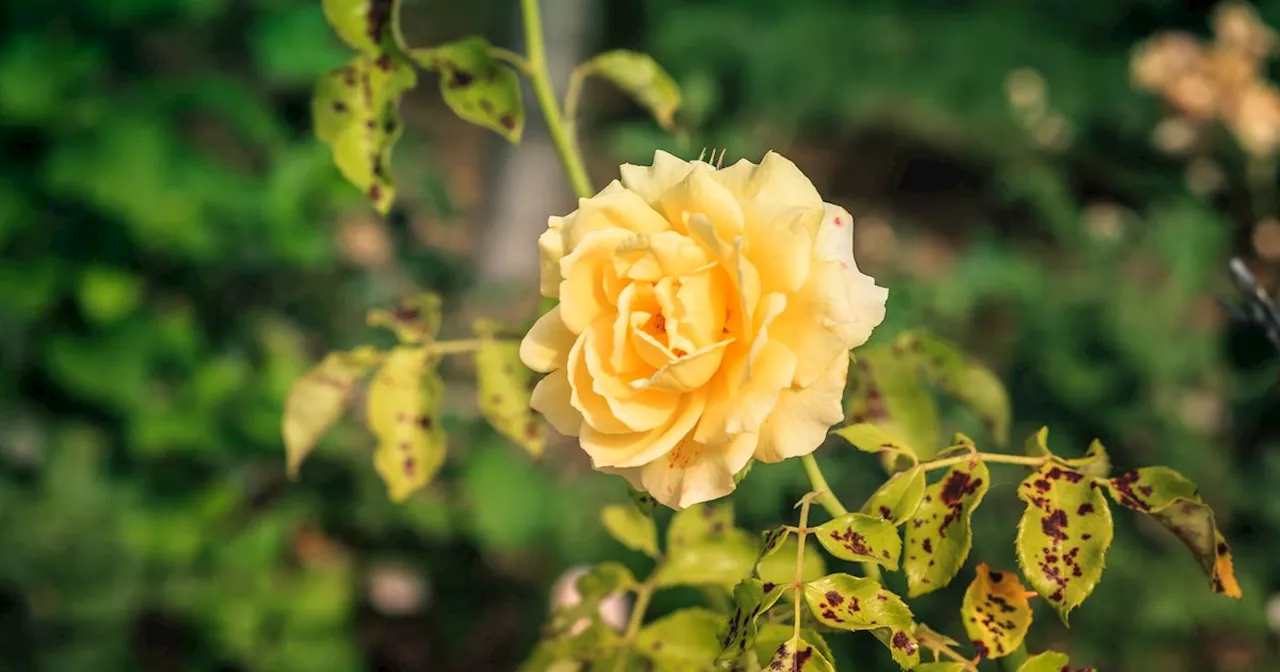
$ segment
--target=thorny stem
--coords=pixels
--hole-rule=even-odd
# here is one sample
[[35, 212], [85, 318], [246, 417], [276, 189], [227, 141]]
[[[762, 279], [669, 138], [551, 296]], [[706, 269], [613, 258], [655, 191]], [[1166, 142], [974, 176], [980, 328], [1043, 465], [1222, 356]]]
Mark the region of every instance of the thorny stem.
[[[964, 656], [950, 647], [946, 642], [933, 636], [931, 629], [925, 628], [921, 628], [917, 630], [916, 635], [920, 641], [922, 646], [929, 648], [951, 660], [965, 665], [965, 669], [977, 671], [977, 666], [973, 660]], [[1025, 646], [1023, 648], [1024, 653], [1025, 655]]]
[[[627, 652], [635, 639], [644, 620], [648, 606], [656, 587], [653, 577], [658, 576], [656, 567], [648, 579], [638, 586], [635, 592], [635, 601], [629, 618], [627, 627], [620, 644], [620, 651]], [[626, 655], [622, 655], [617, 658], [614, 668], [614, 672], [619, 672], [625, 668]]]
[[[818, 503], [833, 517], [844, 515], [849, 512], [834, 494], [825, 479], [812, 453], [801, 457], [802, 463], [813, 490], [818, 493], [817, 498]], [[878, 565], [870, 562], [862, 563], [863, 575], [883, 584], [881, 571]], [[804, 528], [804, 522], [800, 526]]]
[[549, 133], [575, 193], [580, 198], [591, 197], [593, 189], [583, 163], [581, 155], [568, 132], [564, 119], [553, 92], [547, 67], [544, 39], [538, 0], [521, 0], [530, 81], [548, 128]]

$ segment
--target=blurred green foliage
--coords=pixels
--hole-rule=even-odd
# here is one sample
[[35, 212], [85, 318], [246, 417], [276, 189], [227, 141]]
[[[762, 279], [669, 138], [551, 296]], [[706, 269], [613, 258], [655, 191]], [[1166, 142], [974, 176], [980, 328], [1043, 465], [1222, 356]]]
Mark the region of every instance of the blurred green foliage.
[[[367, 465], [371, 438], [352, 423], [321, 444], [299, 483], [286, 483], [279, 423], [287, 387], [324, 351], [364, 342], [363, 311], [387, 302], [387, 287], [340, 262], [332, 237], [337, 219], [364, 206], [309, 131], [309, 94], [317, 76], [348, 58], [314, 1], [102, 0], [56, 3], [14, 0], [0, 9], [0, 499], [0, 670], [209, 670], [510, 669], [529, 652], [545, 614], [547, 588], [569, 564], [618, 558], [636, 570], [644, 559], [609, 542], [596, 518], [599, 503], [627, 499], [621, 483], [552, 458], [538, 468], [483, 425], [448, 417], [452, 455], [435, 488], [397, 507]], [[888, 262], [872, 270], [891, 291], [889, 316], [875, 343], [914, 327], [933, 328], [975, 353], [1011, 386], [1015, 439], [1046, 423], [1063, 455], [1100, 437], [1118, 468], [1166, 463], [1196, 480], [1232, 542], [1245, 601], [1216, 598], [1171, 535], [1123, 514], [1102, 583], [1064, 630], [1040, 606], [1029, 643], [1071, 651], [1073, 662], [1113, 670], [1265, 670], [1280, 664], [1264, 604], [1280, 587], [1275, 541], [1280, 534], [1280, 397], [1274, 388], [1280, 364], [1260, 333], [1199, 318], [1214, 292], [1226, 291], [1225, 257], [1245, 244], [1238, 225], [1249, 218], [1238, 153], [1226, 143], [1217, 155], [1229, 187], [1208, 198], [1187, 191], [1181, 164], [1149, 146], [1159, 106], [1127, 85], [1128, 49], [1157, 28], [1205, 30], [1207, 11], [1167, 0], [1013, 1], [634, 0], [605, 5], [600, 46], [645, 49], [681, 84], [689, 145], [681, 149], [638, 108], [603, 118], [583, 139], [622, 160], [646, 161], [659, 146], [693, 156], [704, 143], [753, 159], [769, 146], [790, 147], [829, 198], [857, 212], [890, 212], [900, 246], [940, 238], [948, 251], [933, 275]], [[740, 527], [773, 527], [807, 488], [798, 464], [755, 467], [733, 499]], [[974, 562], [1012, 567], [1017, 471], [996, 471], [987, 506], [976, 512]], [[1023, 66], [1036, 69], [1047, 83], [1047, 106], [1070, 128], [1069, 141], [1044, 144], [1010, 112], [1004, 81]], [[875, 460], [833, 440], [819, 456], [843, 498], [858, 502], [883, 479]], [[405, 249], [398, 260], [424, 286], [454, 296], [468, 277], [441, 252]], [[427, 587], [422, 603], [405, 615], [379, 601], [377, 589], [390, 565], [406, 567]], [[955, 615], [965, 581], [912, 603], [919, 617], [954, 637], [964, 634]], [[836, 659], [889, 670], [874, 641], [830, 636]], [[478, 2], [452, 20], [503, 44], [505, 35], [480, 25], [516, 7]], [[1116, 235], [1097, 235], [1087, 218], [1099, 201], [1120, 206]], [[944, 406], [943, 427], [985, 436], [971, 418]], [[395, 160], [431, 171], [420, 145], [404, 144]], [[409, 3], [406, 21], [447, 10], [444, 2]], [[656, 598], [652, 619], [690, 603], [678, 594]], [[1276, 26], [1280, 3], [1259, 9]], [[1196, 403], [1221, 410], [1197, 421]]]

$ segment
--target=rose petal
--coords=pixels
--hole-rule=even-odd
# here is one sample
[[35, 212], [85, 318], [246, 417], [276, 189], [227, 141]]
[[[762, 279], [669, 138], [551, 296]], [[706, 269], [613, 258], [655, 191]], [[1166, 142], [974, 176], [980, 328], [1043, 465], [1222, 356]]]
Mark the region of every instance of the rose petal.
[[583, 415], [570, 403], [571, 392], [567, 371], [563, 369], [559, 369], [542, 378], [535, 386], [531, 394], [530, 408], [543, 415], [555, 430], [564, 436], [578, 436], [584, 421]]
[[631, 384], [635, 388], [641, 390], [650, 388], [672, 392], [688, 392], [702, 387], [713, 377], [720, 366], [725, 350], [733, 340], [729, 339], [711, 345], [678, 358], [662, 367], [647, 379], [636, 380]]
[[594, 323], [584, 332], [583, 337], [586, 341], [583, 350], [593, 389], [607, 404], [614, 417], [632, 431], [646, 431], [667, 423], [679, 402], [681, 396], [658, 388], [646, 389], [637, 389], [620, 378], [615, 370], [606, 365], [612, 354], [608, 317]]
[[643, 465], [660, 457], [674, 448], [688, 433], [696, 423], [706, 403], [706, 395], [702, 393], [680, 395], [680, 403], [669, 422], [664, 425], [645, 432], [634, 432], [614, 434], [596, 431], [590, 422], [584, 424], [580, 438], [581, 445], [591, 458], [594, 467], [631, 467]]
[[627, 434], [633, 432], [630, 428], [615, 417], [607, 402], [594, 388], [593, 381], [586, 360], [586, 354], [584, 350], [586, 338], [579, 338], [571, 349], [566, 371], [571, 389], [570, 404], [581, 413], [584, 419], [584, 429], [589, 426], [596, 432], [602, 432], [614, 434]]
[[580, 199], [578, 210], [565, 218], [562, 227], [564, 238], [564, 250], [568, 253], [574, 251], [591, 232], [613, 229], [634, 233], [653, 233], [671, 229], [669, 222], [635, 193], [627, 190], [616, 181], [591, 198]]
[[740, 434], [729, 442], [718, 445], [708, 445], [686, 440], [664, 458], [653, 461], [641, 470], [641, 483], [658, 501], [671, 508], [678, 510], [726, 496], [735, 489], [734, 477], [749, 461], [756, 447], [758, 437], [753, 434]]
[[847, 351], [842, 351], [835, 361], [829, 363], [821, 377], [808, 387], [792, 387], [781, 391], [776, 405], [761, 427], [759, 444], [755, 453], [756, 459], [769, 463], [808, 454], [822, 444], [831, 426], [843, 419], [842, 397], [848, 373], [849, 356]]
[[730, 435], [746, 432], [758, 432], [765, 420], [773, 410], [782, 390], [789, 387], [793, 378], [798, 356], [777, 342], [770, 341], [761, 348], [750, 377], [741, 387], [734, 391], [725, 420], [725, 432]]
[[692, 163], [681, 159], [661, 150], [655, 152], [652, 166], [626, 164], [620, 165], [621, 184], [638, 195], [649, 204], [656, 206], [664, 193], [676, 184], [684, 180], [692, 169]]
[[630, 233], [617, 229], [609, 229], [589, 233], [571, 253], [561, 259], [561, 274], [564, 279], [561, 283], [559, 293], [561, 298], [562, 318], [568, 329], [574, 333], [579, 333], [611, 303], [611, 298], [605, 290], [604, 276], [614, 251], [619, 243], [629, 237]]
[[559, 286], [563, 278], [560, 273], [560, 261], [564, 255], [561, 227], [564, 218], [558, 217], [550, 217], [548, 225], [548, 229], [539, 236], [538, 243], [540, 258], [540, 293], [546, 298], [559, 298]]
[[574, 333], [568, 330], [561, 318], [561, 310], [558, 304], [538, 319], [521, 341], [519, 355], [522, 362], [532, 370], [544, 373], [556, 369], [563, 368], [567, 365], [569, 352], [577, 338]]

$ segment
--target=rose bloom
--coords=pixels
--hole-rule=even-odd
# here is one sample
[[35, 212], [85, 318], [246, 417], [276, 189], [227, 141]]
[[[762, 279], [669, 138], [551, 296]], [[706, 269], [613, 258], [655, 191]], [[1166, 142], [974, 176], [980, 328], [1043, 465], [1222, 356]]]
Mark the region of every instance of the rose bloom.
[[533, 390], [531, 404], [562, 434], [578, 437], [597, 470], [619, 474], [676, 510], [723, 496], [735, 489], [734, 476], [752, 459], [773, 463], [812, 452], [843, 417], [842, 396], [849, 367], [849, 350], [865, 342], [884, 316], [887, 291], [857, 269], [853, 255], [853, 219], [847, 211], [824, 202], [814, 186], [792, 162], [771, 152], [758, 165], [744, 160], [723, 169], [657, 151], [652, 166], [622, 165], [621, 177], [565, 217], [552, 217], [540, 241], [542, 294], [560, 303], [537, 321], [521, 343], [520, 356], [528, 367], [547, 374]]

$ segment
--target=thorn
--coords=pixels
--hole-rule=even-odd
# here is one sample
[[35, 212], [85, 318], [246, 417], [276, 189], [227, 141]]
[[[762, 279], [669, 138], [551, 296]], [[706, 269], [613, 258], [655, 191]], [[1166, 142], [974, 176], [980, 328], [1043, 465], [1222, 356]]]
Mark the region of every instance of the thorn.
[[719, 159], [716, 162], [716, 166], [717, 170], [721, 169], [725, 155], [727, 151], [727, 148], [722, 148]]
[[701, 151], [697, 160], [701, 163], [703, 161], [707, 151], [707, 148], [704, 146]]
[[1036, 591], [1024, 591], [1024, 597], [1029, 600], [1036, 599], [1039, 595]]

